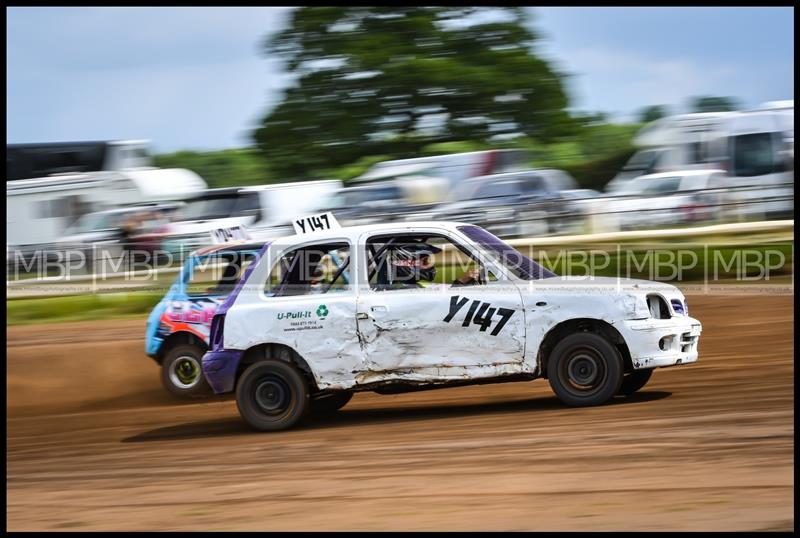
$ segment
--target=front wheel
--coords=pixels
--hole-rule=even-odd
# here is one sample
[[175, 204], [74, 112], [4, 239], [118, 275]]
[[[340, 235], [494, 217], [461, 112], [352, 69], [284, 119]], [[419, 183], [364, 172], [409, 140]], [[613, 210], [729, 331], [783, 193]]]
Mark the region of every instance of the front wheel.
[[174, 395], [183, 398], [196, 398], [212, 396], [212, 392], [202, 372], [201, 362], [204, 351], [200, 346], [189, 344], [182, 344], [174, 347], [167, 352], [162, 362], [161, 369], [161, 377], [162, 383], [167, 390]]
[[310, 400], [307, 382], [302, 373], [292, 364], [275, 360], [256, 363], [248, 367], [242, 375], [236, 387], [236, 401], [241, 417], [252, 427], [261, 431], [278, 431], [290, 428], [299, 422], [306, 414], [310, 407]]
[[548, 379], [552, 389], [563, 403], [570, 406], [591, 406], [603, 404], [614, 396], [619, 389], [623, 379], [623, 360], [617, 349], [603, 337], [593, 333], [581, 332], [572, 334], [562, 339], [553, 349], [547, 365]]
[[643, 370], [636, 370], [628, 374], [625, 374], [621, 385], [617, 393], [618, 395], [630, 396], [645, 386], [651, 378], [654, 369], [645, 369]]

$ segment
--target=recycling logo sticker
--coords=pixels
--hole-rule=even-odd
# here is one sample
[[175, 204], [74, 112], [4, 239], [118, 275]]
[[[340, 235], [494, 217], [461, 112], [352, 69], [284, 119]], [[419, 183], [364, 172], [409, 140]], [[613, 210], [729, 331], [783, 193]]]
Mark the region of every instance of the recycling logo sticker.
[[324, 320], [328, 315], [329, 314], [329, 310], [327, 309], [326, 305], [323, 304], [318, 307], [316, 311], [316, 315], [322, 320]]

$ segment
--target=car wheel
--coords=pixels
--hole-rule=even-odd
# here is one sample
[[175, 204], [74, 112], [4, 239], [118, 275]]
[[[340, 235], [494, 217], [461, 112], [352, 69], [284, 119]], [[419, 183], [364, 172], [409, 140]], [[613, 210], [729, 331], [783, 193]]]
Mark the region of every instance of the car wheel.
[[241, 417], [253, 428], [262, 431], [278, 431], [290, 428], [299, 422], [310, 408], [310, 400], [307, 382], [302, 373], [292, 364], [275, 360], [261, 361], [248, 367], [242, 375], [236, 387], [236, 401]]
[[341, 391], [343, 392], [338, 392], [326, 394], [311, 400], [311, 412], [317, 415], [328, 415], [334, 413], [346, 405], [353, 397], [353, 392]]
[[202, 372], [202, 357], [205, 351], [197, 345], [187, 344], [182, 344], [174, 347], [167, 352], [162, 362], [161, 369], [161, 377], [162, 383], [167, 390], [174, 395], [183, 398], [195, 398], [211, 396], [212, 392]]
[[617, 393], [619, 395], [630, 396], [642, 388], [647, 384], [651, 377], [654, 369], [646, 369], [642, 370], [636, 370], [628, 374], [624, 375], [622, 383]]
[[548, 380], [553, 390], [562, 402], [570, 406], [591, 406], [603, 404], [615, 395], [619, 389], [623, 379], [623, 361], [617, 349], [603, 337], [593, 333], [582, 332], [572, 334], [562, 339], [553, 349], [547, 365]]

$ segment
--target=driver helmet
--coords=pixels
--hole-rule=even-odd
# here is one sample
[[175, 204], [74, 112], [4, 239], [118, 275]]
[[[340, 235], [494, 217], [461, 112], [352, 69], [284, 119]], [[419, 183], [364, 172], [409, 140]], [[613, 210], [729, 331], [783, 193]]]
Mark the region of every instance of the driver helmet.
[[391, 250], [390, 255], [390, 262], [393, 267], [395, 275], [394, 280], [398, 282], [414, 282], [419, 280], [434, 281], [436, 274], [436, 268], [432, 256], [441, 252], [441, 249], [432, 245], [420, 242], [420, 243], [403, 244]]

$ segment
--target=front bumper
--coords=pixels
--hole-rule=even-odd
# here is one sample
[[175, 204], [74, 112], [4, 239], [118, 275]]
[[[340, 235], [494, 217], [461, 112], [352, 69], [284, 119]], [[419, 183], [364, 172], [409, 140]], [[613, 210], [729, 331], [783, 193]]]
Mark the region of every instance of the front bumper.
[[235, 385], [237, 368], [244, 351], [224, 350], [210, 351], [206, 352], [202, 359], [202, 371], [208, 383], [216, 395], [233, 391]]
[[702, 324], [697, 320], [687, 316], [675, 316], [669, 319], [662, 319], [631, 320], [623, 322], [623, 334], [629, 349], [634, 369], [645, 369], [672, 366], [696, 362], [698, 358], [699, 337], [702, 331]]

